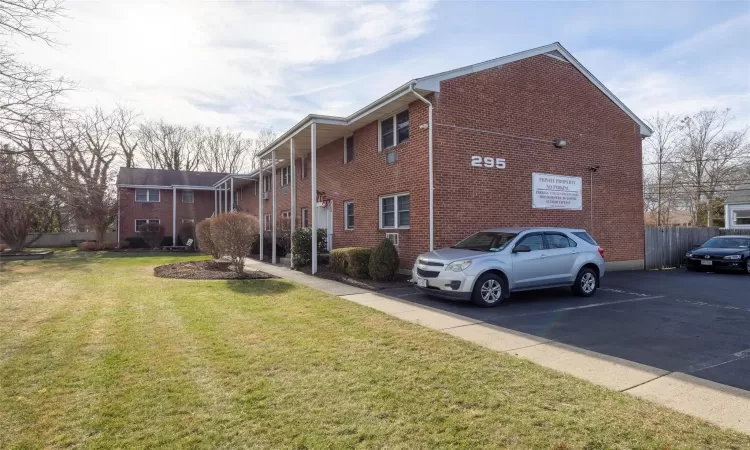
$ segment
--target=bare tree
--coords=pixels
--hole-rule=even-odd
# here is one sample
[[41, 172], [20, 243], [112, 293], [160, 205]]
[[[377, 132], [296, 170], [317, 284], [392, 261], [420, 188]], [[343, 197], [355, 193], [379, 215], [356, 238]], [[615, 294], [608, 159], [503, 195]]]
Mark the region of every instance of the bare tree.
[[193, 131], [193, 141], [195, 146], [199, 147], [198, 153], [201, 155], [202, 168], [207, 171], [216, 172], [239, 173], [247, 169], [246, 164], [247, 158], [251, 151], [252, 141], [242, 137], [241, 133], [225, 132], [219, 128], [213, 130], [202, 127], [196, 127]]
[[138, 129], [137, 140], [146, 163], [152, 168], [171, 170], [184, 170], [189, 171], [198, 169], [201, 162], [200, 147], [192, 144], [192, 131], [182, 125], [173, 125], [160, 120], [158, 121], [151, 121], [141, 124]]
[[254, 139], [253, 144], [253, 149], [250, 155], [251, 165], [253, 169], [257, 168], [257, 158], [260, 153], [267, 147], [277, 138], [277, 134], [273, 131], [272, 127], [264, 127], [258, 132], [258, 136]]
[[113, 123], [114, 131], [117, 137], [124, 166], [130, 168], [135, 167], [136, 161], [136, 152], [138, 145], [136, 131], [136, 122], [138, 115], [131, 110], [120, 105], [118, 105], [114, 112], [114, 118]]
[[58, 200], [53, 187], [54, 181], [43, 176], [33, 167], [23, 163], [19, 155], [7, 151], [0, 154], [0, 239], [9, 245], [12, 250], [21, 251], [41, 237], [42, 233], [50, 231], [56, 218]]
[[645, 165], [648, 169], [644, 179], [649, 182], [646, 188], [646, 203], [652, 206], [656, 219], [656, 225], [661, 227], [664, 222], [668, 223], [672, 196], [675, 190], [673, 184], [677, 179], [670, 164], [675, 154], [680, 128], [679, 117], [668, 113], [664, 114], [658, 114], [647, 121], [653, 130], [652, 136], [646, 141]]
[[52, 24], [62, 11], [61, 2], [56, 0], [1, 0], [0, 5], [0, 35], [3, 39], [0, 45], [0, 138], [7, 140], [23, 136], [25, 125], [42, 123], [59, 109], [56, 100], [64, 92], [72, 88], [74, 84], [61, 77], [55, 77], [48, 70], [21, 62], [16, 54], [9, 49], [7, 43], [14, 35], [33, 40], [40, 40], [53, 45], [52, 37], [46, 28], [39, 28], [39, 24]]

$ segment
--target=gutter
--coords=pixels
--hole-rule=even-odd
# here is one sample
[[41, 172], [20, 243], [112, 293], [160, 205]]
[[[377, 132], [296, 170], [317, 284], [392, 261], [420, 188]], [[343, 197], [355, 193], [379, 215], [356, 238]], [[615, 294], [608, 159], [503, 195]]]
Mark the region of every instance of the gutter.
[[429, 193], [429, 251], [434, 251], [434, 193], [433, 170], [433, 104], [413, 89], [416, 82], [409, 85], [409, 91], [415, 95], [419, 99], [428, 105], [428, 153]]

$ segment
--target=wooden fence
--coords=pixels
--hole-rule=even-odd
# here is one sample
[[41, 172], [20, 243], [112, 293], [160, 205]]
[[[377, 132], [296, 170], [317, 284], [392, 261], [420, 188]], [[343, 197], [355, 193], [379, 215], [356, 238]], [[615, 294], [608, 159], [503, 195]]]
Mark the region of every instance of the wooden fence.
[[743, 235], [750, 235], [750, 230], [725, 229], [715, 228], [677, 228], [645, 227], [645, 269], [658, 269], [679, 267], [683, 265], [684, 255], [696, 245], [698, 245], [715, 236], [732, 234]]

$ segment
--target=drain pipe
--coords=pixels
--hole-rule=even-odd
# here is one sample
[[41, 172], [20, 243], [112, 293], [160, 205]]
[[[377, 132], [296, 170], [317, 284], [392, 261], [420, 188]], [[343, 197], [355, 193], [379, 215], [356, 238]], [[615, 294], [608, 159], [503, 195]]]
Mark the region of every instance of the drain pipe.
[[434, 202], [433, 163], [433, 104], [414, 90], [414, 84], [411, 84], [409, 90], [419, 99], [428, 105], [428, 157], [429, 187], [429, 251], [434, 251]]

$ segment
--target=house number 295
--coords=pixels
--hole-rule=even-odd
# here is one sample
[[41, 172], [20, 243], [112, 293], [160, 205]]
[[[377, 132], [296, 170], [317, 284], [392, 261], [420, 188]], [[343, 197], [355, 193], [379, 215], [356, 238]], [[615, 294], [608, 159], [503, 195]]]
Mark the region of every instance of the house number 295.
[[506, 169], [506, 158], [485, 157], [477, 156], [471, 156], [471, 165], [474, 167], [482, 167], [489, 168]]

